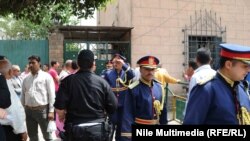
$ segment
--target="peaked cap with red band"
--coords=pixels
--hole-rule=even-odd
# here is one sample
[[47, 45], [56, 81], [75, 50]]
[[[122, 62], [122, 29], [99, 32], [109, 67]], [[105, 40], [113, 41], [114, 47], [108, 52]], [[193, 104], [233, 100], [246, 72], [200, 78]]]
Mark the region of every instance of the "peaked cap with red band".
[[137, 64], [141, 67], [150, 68], [154, 69], [155, 67], [156, 69], [159, 63], [159, 59], [153, 56], [145, 56], [141, 58], [137, 61]]
[[230, 58], [243, 61], [250, 64], [250, 47], [244, 46], [233, 44], [220, 44], [221, 49], [220, 54], [223, 57]]

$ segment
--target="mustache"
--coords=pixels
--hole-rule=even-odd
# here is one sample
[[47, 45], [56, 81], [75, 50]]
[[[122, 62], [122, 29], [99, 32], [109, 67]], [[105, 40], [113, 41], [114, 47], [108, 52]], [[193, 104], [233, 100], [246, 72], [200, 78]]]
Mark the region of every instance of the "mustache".
[[154, 75], [150, 73], [145, 76], [154, 76]]

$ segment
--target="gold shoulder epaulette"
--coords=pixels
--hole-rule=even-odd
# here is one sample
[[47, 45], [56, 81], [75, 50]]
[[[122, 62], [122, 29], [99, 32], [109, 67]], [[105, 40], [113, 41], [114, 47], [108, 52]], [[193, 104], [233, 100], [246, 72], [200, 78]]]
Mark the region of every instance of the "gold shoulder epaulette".
[[134, 82], [127, 87], [130, 89], [132, 89], [137, 86], [140, 82], [139, 80], [138, 80]]
[[199, 78], [197, 79], [197, 83], [198, 85], [202, 85], [213, 79], [215, 76], [215, 74], [209, 74], [211, 75], [206, 75], [201, 78]]

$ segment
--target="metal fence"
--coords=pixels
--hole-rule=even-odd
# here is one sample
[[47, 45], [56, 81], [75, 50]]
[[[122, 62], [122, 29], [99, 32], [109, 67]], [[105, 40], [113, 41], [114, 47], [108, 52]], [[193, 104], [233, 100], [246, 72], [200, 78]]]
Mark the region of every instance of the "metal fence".
[[[172, 117], [170, 117], [169, 122], [171, 121], [175, 121], [180, 123], [181, 125], [182, 123], [184, 118], [183, 113], [185, 107], [186, 99], [186, 95], [185, 97], [186, 93], [185, 95], [178, 94], [178, 95], [173, 92], [173, 90], [172, 92], [168, 86], [167, 86], [165, 90], [166, 90], [166, 93], [168, 98], [167, 102], [168, 101], [169, 112], [171, 112]], [[184, 85], [188, 85], [186, 84], [181, 84]]]
[[41, 58], [41, 62], [42, 64], [49, 63], [49, 49], [48, 40], [0, 40], [0, 55], [4, 55], [5, 56], [10, 60], [12, 64], [16, 64], [20, 66], [21, 70], [24, 70], [24, 68], [28, 62], [28, 57], [32, 55], [37, 55]]

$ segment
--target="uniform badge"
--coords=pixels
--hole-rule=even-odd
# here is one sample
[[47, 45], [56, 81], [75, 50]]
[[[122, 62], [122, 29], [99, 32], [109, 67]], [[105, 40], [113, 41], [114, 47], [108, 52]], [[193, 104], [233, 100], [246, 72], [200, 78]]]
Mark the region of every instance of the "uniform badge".
[[154, 58], [153, 57], [149, 57], [148, 61], [149, 63], [149, 65], [154, 65]]

